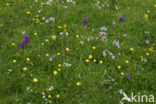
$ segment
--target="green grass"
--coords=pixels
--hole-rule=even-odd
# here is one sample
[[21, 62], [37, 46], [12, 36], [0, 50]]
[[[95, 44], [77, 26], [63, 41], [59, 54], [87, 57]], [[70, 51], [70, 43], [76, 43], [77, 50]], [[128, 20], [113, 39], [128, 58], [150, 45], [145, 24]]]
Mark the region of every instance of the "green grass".
[[[102, 5], [106, 1], [100, 0], [75, 0], [75, 4], [66, 2], [66, 0], [53, 0], [51, 7], [47, 5], [40, 6], [42, 2], [48, 2], [45, 0], [40, 0], [36, 3], [35, 0], [1, 0], [0, 3], [0, 104], [46, 104], [46, 102], [50, 101], [54, 104], [118, 104], [123, 97], [118, 91], [122, 89], [129, 97], [132, 91], [136, 94], [140, 93], [143, 95], [152, 95], [156, 96], [156, 81], [155, 76], [156, 70], [156, 34], [156, 18], [156, 11], [154, 6], [156, 3], [154, 0], [119, 0], [114, 3], [110, 0], [106, 0], [107, 4], [103, 8]], [[100, 36], [101, 29], [104, 25], [107, 29], [106, 34], [107, 42], [103, 42], [95, 38]], [[30, 35], [30, 43], [23, 49], [20, 48], [20, 42], [24, 40], [25, 33]], [[46, 23], [40, 19], [44, 16], [47, 20], [51, 17], [55, 17], [55, 22]], [[103, 50], [108, 50], [115, 55], [115, 60], [107, 53], [107, 57], [103, 57]], [[64, 24], [68, 25], [67, 26], [68, 37], [65, 34], [61, 37], [60, 32], [64, 32]], [[83, 18], [85, 17], [89, 20], [85, 30], [83, 26]], [[111, 43], [115, 40], [120, 40], [120, 48], [119, 48]], [[48, 59], [58, 53], [62, 54], [51, 61]], [[39, 15], [38, 19], [45, 24], [35, 23], [36, 15]], [[61, 64], [61, 71], [57, 71], [57, 75], [52, 74], [55, 70], [59, 69], [58, 64]], [[126, 17], [126, 21], [120, 22], [119, 19], [120, 16]], [[90, 54], [94, 57], [87, 62], [86, 60]], [[131, 75], [130, 79], [126, 79], [127, 72]], [[113, 20], [115, 23], [115, 29], [112, 29]], [[34, 78], [38, 79], [37, 83], [32, 82]], [[53, 85], [53, 89], [50, 91], [46, 90]], [[54, 41], [51, 37], [56, 34], [56, 38]], [[148, 15], [148, 19], [143, 18], [146, 13]], [[67, 67], [64, 63], [68, 63], [72, 66]], [[76, 86], [78, 81], [83, 85]], [[96, 7], [97, 1], [100, 1], [99, 6]], [[118, 10], [114, 9], [116, 5], [120, 8]], [[140, 57], [148, 61], [144, 63]], [[27, 67], [27, 71], [23, 71], [23, 67]], [[88, 38], [94, 38], [91, 41], [87, 41]], [[31, 12], [31, 14], [26, 14], [27, 10]], [[70, 51], [63, 51], [68, 47]], [[149, 44], [144, 43], [149, 39]], [[123, 34], [127, 34], [127, 37], [123, 37]], [[131, 52], [130, 47], [135, 50]], [[58, 26], [62, 26], [62, 29], [59, 29]], [[77, 34], [80, 38], [75, 38]], [[95, 51], [91, 48], [95, 46]], [[30, 61], [25, 60], [30, 57]], [[12, 63], [14, 59], [17, 63]], [[59, 94], [59, 99], [55, 96]], [[48, 94], [53, 97], [48, 98]], [[97, 62], [92, 61], [96, 58]], [[128, 59], [129, 63], [124, 62]], [[33, 35], [38, 32], [37, 36]], [[121, 65], [120, 69], [116, 68]], [[150, 14], [146, 12], [150, 10]], [[47, 58], [46, 54], [50, 54]], [[98, 63], [102, 60], [102, 64]], [[120, 75], [123, 71], [124, 75]], [[150, 32], [146, 34], [145, 31]], [[128, 103], [126, 100], [124, 104]], [[16, 45], [12, 45], [13, 42]], [[45, 95], [42, 94], [44, 91]], [[131, 103], [136, 104], [136, 102]]]

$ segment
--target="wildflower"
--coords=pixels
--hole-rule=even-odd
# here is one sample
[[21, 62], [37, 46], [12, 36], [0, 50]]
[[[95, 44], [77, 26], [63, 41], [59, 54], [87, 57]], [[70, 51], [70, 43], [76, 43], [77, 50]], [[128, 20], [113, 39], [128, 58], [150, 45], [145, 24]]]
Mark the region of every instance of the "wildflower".
[[59, 64], [58, 63], [58, 67], [61, 67], [63, 65]]
[[90, 59], [94, 56], [91, 55], [89, 55], [89, 59]]
[[26, 34], [24, 38], [24, 43], [27, 44], [29, 43], [30, 39], [28, 34]]
[[77, 82], [76, 84], [77, 86], [81, 86], [83, 84], [81, 82]]
[[13, 60], [13, 63], [16, 63], [16, 60]]
[[121, 66], [117, 66], [118, 69], [121, 69]]
[[130, 74], [129, 73], [126, 75], [126, 79], [130, 79]]
[[101, 60], [98, 62], [101, 64], [104, 62]]
[[28, 69], [25, 67], [24, 66], [23, 71], [26, 71]]
[[11, 4], [7, 3], [6, 2], [6, 6], [9, 6]]
[[27, 16], [28, 15], [32, 13], [29, 11], [26, 12]]
[[38, 82], [38, 80], [39, 79], [35, 78], [33, 80], [34, 83]]
[[60, 95], [58, 94], [55, 96], [58, 98], [60, 98]]
[[145, 40], [145, 43], [148, 44], [150, 43], [149, 40]]
[[132, 51], [135, 49], [131, 48], [129, 49]]
[[150, 55], [147, 51], [146, 55], [149, 56]]
[[87, 64], [89, 61], [87, 58], [86, 60]]
[[47, 19], [46, 22], [47, 23], [50, 21]]
[[15, 43], [10, 44], [13, 46], [15, 46]]
[[45, 17], [42, 17], [42, 20], [45, 20]]
[[54, 22], [54, 17], [50, 17], [49, 20], [50, 21]]
[[30, 77], [34, 76], [32, 75], [34, 74], [30, 74]]
[[153, 47], [152, 47], [147, 50], [152, 51], [153, 51]]
[[156, 4], [153, 6], [156, 7]]
[[107, 37], [106, 36], [102, 36], [101, 39], [101, 41], [106, 41], [107, 43]]
[[148, 13], [150, 13], [149, 9], [147, 12]]
[[101, 29], [101, 31], [107, 31], [107, 29], [104, 25]]
[[141, 60], [143, 57], [144, 56], [140, 56]]
[[126, 37], [127, 35], [128, 34], [123, 34], [123, 37]]
[[147, 19], [148, 19], [148, 15], [146, 14], [144, 14], [144, 18]]
[[57, 71], [55, 69], [53, 72], [54, 75], [57, 75]]
[[61, 71], [60, 67], [58, 70], [59, 71]]
[[69, 48], [64, 49], [67, 51], [69, 51]]
[[121, 75], [124, 75], [124, 72], [121, 72]]
[[29, 63], [30, 60], [31, 59], [27, 57], [26, 59]]
[[60, 54], [61, 53], [57, 53], [58, 57]]
[[39, 34], [35, 33], [34, 33], [35, 36]]
[[119, 48], [120, 48], [119, 41], [114, 40], [113, 43], [115, 45]]
[[38, 0], [35, 0], [35, 2], [38, 2]]
[[49, 100], [51, 97], [50, 93], [48, 96]]
[[42, 46], [44, 46], [44, 43], [41, 43]]
[[20, 46], [23, 50], [25, 46], [25, 42], [23, 40], [20, 44]]
[[121, 15], [119, 19], [122, 23], [123, 20], [123, 17]]
[[105, 52], [107, 51], [103, 51], [103, 57], [105, 57], [107, 53]]
[[67, 24], [64, 24], [64, 28], [67, 28]]
[[62, 29], [62, 26], [58, 26], [59, 29]]
[[49, 55], [50, 54], [46, 54], [47, 58]]
[[127, 60], [124, 62], [129, 63], [129, 61]]
[[56, 35], [52, 35], [52, 40], [56, 40]]
[[79, 38], [79, 35], [76, 35], [76, 38]]
[[94, 46], [91, 48], [94, 50], [97, 48]]
[[83, 22], [83, 26], [86, 27], [87, 23], [87, 19], [88, 18], [84, 17]]
[[92, 61], [96, 62], [98, 60], [95, 59]]

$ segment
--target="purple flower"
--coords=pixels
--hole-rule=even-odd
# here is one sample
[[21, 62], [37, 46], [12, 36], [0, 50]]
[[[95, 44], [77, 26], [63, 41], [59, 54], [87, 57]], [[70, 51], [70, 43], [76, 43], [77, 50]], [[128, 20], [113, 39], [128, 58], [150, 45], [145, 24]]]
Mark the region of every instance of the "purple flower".
[[46, 22], [47, 23], [50, 21], [47, 19]]
[[102, 7], [105, 7], [105, 4], [102, 4]]
[[25, 42], [23, 40], [20, 44], [20, 48], [24, 49], [25, 45]]
[[126, 75], [126, 79], [130, 79], [130, 74], [129, 73]]
[[121, 15], [119, 19], [122, 23], [123, 20], [123, 17]]
[[50, 17], [50, 19], [49, 20], [53, 22], [54, 22], [54, 17]]
[[115, 57], [116, 56], [112, 55], [112, 59], [115, 59]]
[[24, 43], [27, 44], [29, 43], [30, 39], [28, 34], [26, 34], [24, 38]]
[[123, 37], [126, 37], [127, 35], [128, 34], [123, 34]]
[[84, 28], [87, 24], [87, 19], [88, 18], [84, 17], [83, 22], [83, 23]]
[[114, 40], [112, 44], [116, 45], [119, 49], [120, 48], [119, 41]]
[[126, 21], [126, 17], [124, 17], [124, 21]]
[[107, 53], [105, 52], [107, 51], [103, 51], [103, 57], [105, 57]]
[[102, 36], [101, 39], [101, 41], [106, 41], [107, 43], [107, 37], [106, 36]]
[[42, 17], [42, 20], [45, 20], [45, 17]]
[[101, 29], [101, 31], [107, 31], [107, 29], [104, 25]]

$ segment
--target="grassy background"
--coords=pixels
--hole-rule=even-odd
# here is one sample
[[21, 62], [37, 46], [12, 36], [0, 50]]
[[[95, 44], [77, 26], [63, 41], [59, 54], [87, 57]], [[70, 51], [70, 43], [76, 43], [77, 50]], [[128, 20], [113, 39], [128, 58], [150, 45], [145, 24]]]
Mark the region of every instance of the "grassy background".
[[[154, 0], [119, 0], [114, 3], [110, 0], [76, 0], [74, 5], [73, 2], [68, 3], [64, 0], [60, 1], [53, 0], [52, 5], [45, 5], [41, 6], [41, 2], [48, 2], [45, 0], [40, 0], [36, 2], [33, 0], [1, 0], [0, 3], [0, 104], [44, 104], [50, 101], [55, 104], [119, 104], [119, 102], [123, 96], [119, 94], [118, 90], [121, 89], [129, 96], [132, 92], [150, 95], [151, 94], [156, 95], [156, 79], [154, 78], [156, 71], [156, 56], [155, 51], [156, 27], [156, 11], [154, 6], [156, 3]], [[108, 40], [107, 42], [102, 42], [94, 39], [99, 36], [100, 28], [103, 26], [107, 27], [106, 36]], [[30, 43], [24, 50], [20, 49], [20, 43], [24, 37], [23, 31], [30, 35]], [[36, 15], [39, 15], [38, 19], [42, 22], [41, 19], [43, 16], [47, 18], [51, 17], [55, 17], [55, 22], [44, 23], [43, 25], [39, 23], [35, 23], [35, 21]], [[109, 50], [117, 57], [113, 60], [108, 54], [104, 58], [102, 55], [103, 50]], [[59, 29], [58, 26], [63, 26], [67, 23], [67, 31], [69, 35], [60, 36], [60, 32], [64, 32], [64, 29]], [[87, 17], [88, 21], [86, 31], [84, 31], [83, 22], [83, 17]], [[120, 41], [120, 48], [118, 48], [114, 45], [112, 43], [115, 39]], [[49, 59], [52, 56], [57, 54], [59, 52], [62, 54], [50, 62]], [[58, 71], [57, 75], [53, 75], [53, 71], [59, 69], [58, 64], [61, 64], [61, 71]], [[122, 22], [118, 21], [120, 16], [126, 17], [126, 21]], [[85, 62], [89, 55], [93, 56], [89, 63]], [[131, 78], [127, 81], [126, 77], [127, 72], [131, 74]], [[112, 23], [114, 20], [116, 24], [116, 28], [112, 30]], [[68, 52], [62, 52], [67, 46], [71, 50]], [[94, 63], [93, 58], [98, 61], [103, 60], [102, 65], [98, 62]], [[62, 64], [65, 62], [70, 64], [73, 66], [68, 67]], [[48, 91], [49, 86], [53, 86], [53, 91]], [[142, 62], [140, 56], [147, 60], [147, 62]], [[52, 40], [52, 35], [56, 35], [56, 40]], [[38, 79], [37, 83], [32, 82], [34, 78]], [[148, 19], [143, 18], [146, 13], [148, 15]], [[145, 44], [145, 40], [149, 40], [150, 44]], [[27, 67], [28, 71], [23, 71], [23, 67]], [[82, 82], [81, 86], [76, 85], [77, 82]], [[31, 12], [31, 15], [26, 14], [27, 10]], [[95, 38], [88, 42], [87, 38]], [[31, 58], [29, 62], [25, 59], [28, 57]], [[119, 9], [115, 9], [115, 6], [121, 7]], [[134, 51], [130, 51], [130, 48], [134, 48]], [[121, 36], [126, 33], [127, 37]], [[121, 69], [118, 69], [117, 66], [121, 66]], [[99, 6], [95, 5], [99, 1]], [[101, 7], [103, 3], [106, 7]], [[39, 33], [36, 37], [34, 33]], [[82, 40], [84, 44], [79, 44]], [[95, 51], [91, 48], [95, 46]], [[13, 63], [13, 59], [18, 62]], [[124, 63], [127, 59], [129, 63]], [[48, 98], [48, 94], [53, 97]], [[148, 50], [152, 47], [153, 51]], [[121, 75], [122, 71], [126, 74]], [[60, 98], [55, 97], [59, 94]], [[105, 5], [109, 4], [109, 8]], [[150, 14], [146, 12], [150, 10]], [[149, 31], [146, 35], [145, 31]], [[79, 38], [75, 37], [79, 34]], [[44, 41], [48, 38], [48, 42]], [[13, 47], [12, 43], [16, 43]], [[41, 46], [43, 42], [45, 46]], [[48, 58], [45, 54], [49, 54]], [[145, 54], [149, 53], [149, 56]], [[44, 95], [47, 98], [43, 98]], [[44, 91], [45, 95], [42, 94]]]

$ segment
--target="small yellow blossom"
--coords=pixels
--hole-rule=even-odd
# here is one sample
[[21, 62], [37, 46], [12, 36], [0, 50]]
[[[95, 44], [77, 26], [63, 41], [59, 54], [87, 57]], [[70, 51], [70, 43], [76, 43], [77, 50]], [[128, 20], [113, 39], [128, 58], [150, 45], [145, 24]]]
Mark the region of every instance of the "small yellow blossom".
[[35, 36], [39, 35], [37, 34], [39, 33], [34, 33]]
[[64, 24], [64, 28], [68, 27], [67, 26], [67, 24]]
[[89, 59], [90, 59], [94, 56], [91, 55], [89, 55]]
[[43, 46], [44, 46], [44, 43], [40, 44]]
[[50, 54], [46, 54], [47, 58], [49, 55]]
[[56, 35], [52, 35], [52, 40], [56, 40]]
[[58, 67], [61, 67], [63, 65], [59, 64], [58, 63]]
[[87, 64], [89, 61], [87, 58], [86, 60]]
[[32, 13], [29, 11], [27, 11], [26, 14], [28, 14], [28, 15]]
[[48, 96], [49, 100], [51, 97], [50, 93]]
[[104, 62], [101, 60], [98, 62], [101, 64]]
[[79, 35], [76, 35], [76, 38], [79, 38]]
[[118, 69], [121, 69], [121, 66], [117, 66]]
[[40, 25], [44, 25], [44, 23], [42, 22], [40, 22]]
[[131, 51], [135, 50], [133, 49], [135, 48], [130, 48]]
[[11, 4], [7, 3], [6, 2], [6, 6], [9, 6]]
[[60, 98], [60, 95], [58, 94], [55, 96], [58, 98]]
[[38, 80], [39, 79], [35, 78], [33, 80], [34, 83], [38, 82]]
[[60, 54], [61, 53], [57, 53], [58, 57]]
[[57, 71], [55, 69], [53, 72], [54, 75], [57, 75]]
[[12, 43], [12, 46], [15, 46], [15, 43]]
[[69, 48], [64, 49], [67, 51], [69, 51]]
[[16, 63], [16, 60], [13, 60], [13, 63]]
[[140, 56], [141, 60], [143, 57], [144, 56]]
[[30, 74], [30, 77], [34, 76], [32, 75], [34, 74]]
[[148, 13], [150, 13], [149, 9], [147, 12]]
[[130, 10], [130, 7], [126, 8], [129, 10]]
[[148, 56], [151, 54], [147, 53], [145, 54]]
[[149, 47], [149, 51], [153, 51], [153, 47], [151, 47], [150, 49]]
[[94, 50], [97, 48], [94, 46], [91, 48]]
[[156, 7], [156, 4], [153, 6]]
[[146, 14], [144, 14], [144, 18], [147, 19], [148, 19], [148, 15]]
[[40, 15], [36, 15], [36, 18], [40, 17], [38, 16]]
[[50, 1], [49, 4], [50, 7], [52, 5]]
[[124, 62], [129, 63], [129, 61], [127, 60]]
[[58, 70], [59, 71], [61, 71], [60, 67]]
[[24, 66], [23, 71], [26, 71], [28, 69], [25, 67]]
[[26, 59], [28, 63], [30, 60], [31, 59], [27, 57]]
[[38, 0], [35, 0], [35, 2], [38, 2]]
[[77, 86], [81, 86], [83, 84], [81, 82], [77, 82], [76, 84]]
[[121, 75], [124, 75], [124, 72], [121, 72]]
[[59, 29], [62, 29], [62, 26], [58, 26]]
[[97, 62], [97, 60], [95, 59], [92, 61]]

